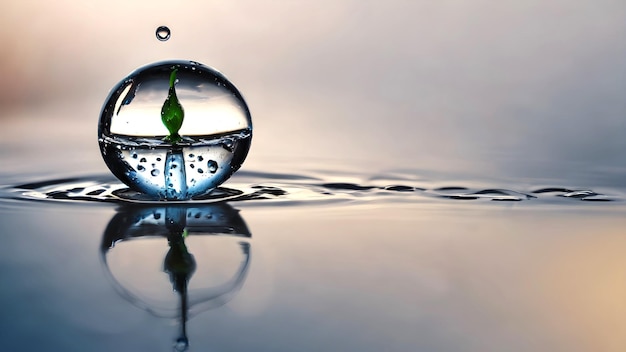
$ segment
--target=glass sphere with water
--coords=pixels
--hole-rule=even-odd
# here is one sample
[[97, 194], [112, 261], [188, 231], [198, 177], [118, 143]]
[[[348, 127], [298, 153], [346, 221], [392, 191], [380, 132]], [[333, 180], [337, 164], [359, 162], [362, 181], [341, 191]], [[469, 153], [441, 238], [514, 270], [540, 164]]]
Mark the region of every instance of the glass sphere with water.
[[132, 189], [161, 199], [172, 200], [183, 200], [206, 194], [229, 178], [240, 167], [247, 155], [252, 137], [252, 125], [250, 113], [244, 99], [234, 85], [219, 72], [199, 63], [191, 61], [169, 61], [152, 64], [138, 69], [114, 87], [104, 105], [100, 117], [98, 132], [100, 149], [105, 162], [114, 175]]

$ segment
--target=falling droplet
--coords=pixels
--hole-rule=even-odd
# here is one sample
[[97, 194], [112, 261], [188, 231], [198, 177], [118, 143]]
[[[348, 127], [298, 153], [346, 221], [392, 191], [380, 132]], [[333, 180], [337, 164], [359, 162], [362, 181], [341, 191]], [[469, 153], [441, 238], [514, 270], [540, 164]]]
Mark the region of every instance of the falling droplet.
[[171, 34], [171, 33], [170, 29], [166, 26], [159, 26], [156, 31], [156, 36], [159, 41], [166, 41], [170, 38]]
[[214, 173], [217, 171], [218, 166], [217, 162], [213, 160], [209, 160], [207, 164], [209, 172]]

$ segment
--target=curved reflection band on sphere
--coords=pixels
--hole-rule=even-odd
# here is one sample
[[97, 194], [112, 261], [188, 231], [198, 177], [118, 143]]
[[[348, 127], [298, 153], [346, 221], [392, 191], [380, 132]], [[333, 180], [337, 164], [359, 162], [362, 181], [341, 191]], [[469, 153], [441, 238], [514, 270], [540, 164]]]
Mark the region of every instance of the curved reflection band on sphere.
[[[124, 206], [119, 208], [105, 229], [100, 246], [100, 256], [103, 269], [116, 291], [127, 301], [157, 317], [166, 318], [176, 318], [180, 320], [180, 334], [174, 346], [176, 351], [185, 351], [188, 346], [186, 327], [186, 321], [198, 313], [224, 305], [233, 298], [242, 286], [249, 268], [251, 251], [250, 244], [251, 234], [245, 222], [236, 209], [225, 203], [202, 205], [181, 204], [162, 206]], [[238, 249], [229, 253], [239, 256], [238, 264], [229, 266], [225, 262], [207, 266], [204, 254], [194, 256], [194, 250], [202, 252], [208, 245], [224, 246], [223, 242], [215, 241], [219, 238], [228, 240], [231, 250], [234, 241]], [[155, 244], [159, 250], [167, 248], [167, 252], [161, 260], [160, 274], [166, 273], [171, 284], [170, 289], [153, 284], [133, 285], [134, 281], [148, 280], [145, 276], [154, 276], [154, 266], [147, 265], [148, 259], [155, 257]], [[231, 277], [208, 286], [207, 272], [219, 271], [227, 267], [228, 273], [219, 277]], [[111, 253], [122, 251], [116, 258], [124, 263], [119, 273], [112, 270]], [[124, 245], [127, 249], [122, 250], [122, 243], [134, 243], [134, 247]], [[171, 300], [172, 291], [176, 294], [178, 302]], [[163, 280], [159, 275], [152, 283]], [[117, 276], [124, 276], [126, 280], [122, 280]], [[202, 242], [192, 242], [200, 238]], [[128, 252], [128, 247], [136, 250]], [[164, 293], [169, 299], [163, 299]], [[205, 247], [200, 249], [198, 243]], [[157, 286], [162, 288], [155, 291]]]

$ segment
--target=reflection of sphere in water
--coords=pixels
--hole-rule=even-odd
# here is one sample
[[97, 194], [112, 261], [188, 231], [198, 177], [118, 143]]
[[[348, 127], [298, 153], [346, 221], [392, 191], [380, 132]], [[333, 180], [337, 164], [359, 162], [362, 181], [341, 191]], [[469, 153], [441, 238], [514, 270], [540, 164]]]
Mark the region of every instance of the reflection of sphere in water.
[[238, 212], [226, 203], [194, 207], [170, 205], [166, 207], [146, 207], [138, 206], [122, 207], [109, 223], [104, 233], [100, 250], [103, 269], [116, 291], [130, 302], [158, 317], [177, 318], [180, 322], [180, 334], [174, 344], [174, 351], [186, 351], [189, 345], [186, 330], [186, 320], [199, 313], [225, 304], [236, 294], [243, 284], [250, 264], [250, 233], [245, 222]]
[[252, 125], [250, 113], [243, 98], [234, 85], [218, 72], [204, 65], [190, 61], [170, 61], [149, 65], [136, 70], [114, 87], [103, 107], [99, 123], [99, 144], [105, 162], [114, 175], [131, 188], [161, 199], [186, 199], [206, 194], [229, 178], [241, 165], [247, 156], [252, 136]]
[[[236, 210], [226, 204], [217, 204], [212, 206], [188, 207], [123, 207], [110, 221], [103, 236], [101, 250], [102, 265], [116, 290], [125, 298], [139, 307], [147, 310], [156, 316], [175, 318], [180, 315], [179, 295], [188, 294], [187, 309], [190, 317], [202, 311], [225, 304], [236, 294], [243, 284], [250, 262], [250, 233], [244, 221]], [[172, 254], [190, 258], [193, 268], [180, 270], [181, 261], [171, 258]], [[185, 288], [178, 287], [177, 274], [185, 276]]]

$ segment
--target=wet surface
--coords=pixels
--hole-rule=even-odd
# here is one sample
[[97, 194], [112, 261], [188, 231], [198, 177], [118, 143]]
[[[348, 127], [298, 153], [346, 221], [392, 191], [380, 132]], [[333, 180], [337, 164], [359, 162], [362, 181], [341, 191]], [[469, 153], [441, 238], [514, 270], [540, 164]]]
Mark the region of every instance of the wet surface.
[[110, 351], [156, 350], [208, 350], [266, 351], [321, 350], [399, 351], [414, 350], [482, 351], [491, 349], [513, 351], [544, 350], [558, 351], [619, 350], [625, 343], [626, 312], [620, 302], [626, 298], [626, 281], [624, 196], [621, 189], [536, 186], [501, 187], [503, 182], [484, 180], [394, 172], [378, 173], [306, 171], [295, 173], [277, 173], [243, 170], [209, 196], [184, 202], [154, 200], [131, 190], [109, 175], [46, 179], [31, 177], [32, 181], [3, 186], [0, 190], [0, 229], [4, 244], [0, 250], [0, 270], [5, 284], [0, 290], [3, 306], [1, 339], [9, 349], [31, 351], [48, 349]]
[[[22, 196], [0, 201], [0, 229], [3, 239], [0, 256], [2, 310], [0, 339], [12, 350], [170, 351], [183, 335], [189, 340], [189, 350], [283, 351], [304, 350], [404, 351], [409, 350], [481, 351], [492, 349], [514, 351], [543, 350], [560, 351], [619, 350], [624, 344], [626, 281], [626, 248], [624, 208], [621, 201], [592, 203], [562, 196], [572, 190], [545, 190], [536, 194], [555, 194], [525, 201], [475, 203], [485, 197], [521, 197], [504, 190], [480, 192], [456, 186], [433, 188], [432, 193], [474, 194], [477, 198], [466, 202], [439, 196], [410, 199], [370, 195], [345, 187], [324, 187], [322, 192], [354, 192], [337, 203], [318, 202], [315, 198], [293, 200], [297, 190], [245, 200], [211, 203], [203, 202], [142, 204], [120, 201], [115, 203], [74, 199], [25, 200]], [[185, 290], [177, 288], [171, 262], [173, 244], [181, 233], [193, 263]], [[405, 198], [407, 193], [376, 188], [376, 192], [391, 192]], [[188, 302], [181, 306], [182, 291], [188, 293]]]
[[[523, 190], [454, 186], [433, 186], [433, 182], [418, 182], [394, 177], [394, 183], [387, 185], [379, 180], [373, 180], [366, 175], [342, 175], [346, 177], [364, 179], [363, 184], [342, 182], [324, 182], [321, 174], [278, 174], [242, 171], [227, 184], [231, 187], [219, 187], [208, 195], [197, 197], [188, 201], [169, 201], [168, 204], [206, 204], [230, 201], [249, 201], [262, 200], [279, 203], [287, 201], [304, 205], [313, 205], [317, 202], [353, 201], [374, 202], [390, 197], [397, 197], [403, 201], [421, 202], [434, 200], [438, 198], [454, 200], [523, 201], [534, 201], [538, 203], [551, 203], [563, 200], [574, 200], [596, 202], [623, 202], [623, 195], [619, 189], [609, 190], [609, 194], [602, 194], [589, 189], [573, 189], [561, 187], [527, 187]], [[86, 177], [49, 180], [3, 187], [1, 190], [6, 197], [24, 200], [52, 200], [127, 203], [143, 203], [164, 204], [159, 199], [132, 190], [111, 176], [100, 175]], [[239, 181], [253, 180], [254, 184], [243, 183]]]

